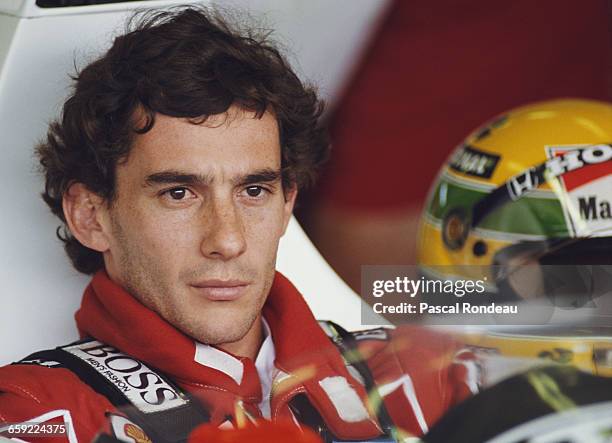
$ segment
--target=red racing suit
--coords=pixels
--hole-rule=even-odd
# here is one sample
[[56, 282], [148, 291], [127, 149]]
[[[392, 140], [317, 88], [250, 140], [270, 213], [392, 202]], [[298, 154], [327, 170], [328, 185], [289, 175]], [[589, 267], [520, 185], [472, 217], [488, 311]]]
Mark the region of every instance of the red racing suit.
[[[382, 434], [375, 398], [382, 398], [382, 404], [396, 429], [405, 435], [421, 435], [449, 409], [476, 389], [476, 363], [472, 360], [458, 357], [459, 346], [446, 336], [422, 328], [406, 327], [350, 333], [378, 392], [369, 392], [362, 376], [351, 367], [326, 332], [331, 326], [320, 327], [297, 289], [278, 272], [262, 313], [270, 328], [275, 351], [271, 404], [271, 420], [301, 422], [290, 402], [299, 395], [310, 403], [335, 438], [355, 440], [372, 439]], [[211, 424], [223, 427], [237, 427], [245, 416], [254, 421], [263, 418], [258, 408], [262, 394], [258, 374], [251, 359], [230, 355], [214, 348], [223, 358], [213, 358], [209, 363], [195, 360], [198, 344], [140, 303], [101, 271], [95, 275], [86, 290], [75, 319], [81, 336], [90, 337], [114, 347], [163, 373], [183, 390], [199, 401], [209, 413]], [[55, 441], [89, 442], [101, 431], [118, 435], [114, 426], [122, 414], [108, 399], [95, 391], [70, 370], [34, 364], [14, 364], [0, 368], [0, 423], [39, 422], [69, 424], [69, 432]], [[148, 441], [131, 435], [126, 441]], [[54, 441], [48, 437], [39, 441]]]

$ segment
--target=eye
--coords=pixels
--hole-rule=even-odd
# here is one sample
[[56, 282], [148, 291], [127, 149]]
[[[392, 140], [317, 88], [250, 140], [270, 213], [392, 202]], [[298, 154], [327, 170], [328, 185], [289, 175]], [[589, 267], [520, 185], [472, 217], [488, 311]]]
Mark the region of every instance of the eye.
[[250, 186], [246, 188], [246, 192], [249, 197], [260, 197], [265, 190], [263, 187], [259, 186]]
[[184, 187], [177, 187], [168, 190], [164, 192], [164, 195], [167, 195], [171, 199], [175, 201], [179, 201], [183, 200], [188, 197], [190, 197], [190, 194], [193, 194], [190, 190]]

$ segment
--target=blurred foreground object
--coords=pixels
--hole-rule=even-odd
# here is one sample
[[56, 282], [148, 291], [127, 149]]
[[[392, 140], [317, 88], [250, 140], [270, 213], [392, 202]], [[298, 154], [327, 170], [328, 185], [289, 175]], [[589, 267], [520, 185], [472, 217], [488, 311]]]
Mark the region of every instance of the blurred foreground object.
[[287, 442], [304, 443], [322, 443], [321, 439], [313, 432], [307, 428], [298, 428], [292, 423], [274, 423], [262, 421], [256, 424], [250, 424], [246, 427], [239, 429], [232, 429], [224, 430], [212, 425], [203, 425], [196, 429], [189, 437], [188, 443], [206, 443], [210, 442], [223, 443], [240, 443], [244, 442], [255, 443], [283, 443]]
[[506, 380], [469, 399], [447, 414], [422, 440], [428, 443], [467, 442], [509, 443], [608, 443], [612, 430], [612, 418], [609, 411], [612, 406], [612, 379], [592, 376], [569, 367], [550, 366], [531, 370]]
[[[548, 328], [542, 327], [499, 330], [474, 330], [463, 333], [463, 342], [467, 343], [476, 354], [486, 356], [485, 360], [488, 367], [486, 385], [491, 385], [510, 374], [518, 372], [527, 367], [549, 363], [572, 366], [595, 375], [612, 377], [612, 328]], [[518, 368], [519, 363], [524, 366]]]

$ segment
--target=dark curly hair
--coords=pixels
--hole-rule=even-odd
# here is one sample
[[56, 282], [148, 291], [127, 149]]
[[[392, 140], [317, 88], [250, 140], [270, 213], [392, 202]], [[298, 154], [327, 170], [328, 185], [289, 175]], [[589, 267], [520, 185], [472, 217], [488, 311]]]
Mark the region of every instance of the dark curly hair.
[[[277, 120], [280, 133], [283, 187], [303, 188], [313, 183], [321, 164], [327, 159], [329, 146], [326, 133], [319, 124], [323, 106], [312, 87], [303, 84], [280, 53], [269, 40], [270, 32], [232, 28], [224, 17], [205, 8], [192, 6], [176, 9], [139, 12], [128, 23], [126, 33], [116, 39], [108, 52], [75, 75], [73, 92], [64, 105], [61, 118], [50, 124], [46, 140], [36, 147], [45, 180], [44, 200], [63, 223], [57, 231], [74, 266], [80, 272], [91, 274], [104, 266], [102, 254], [84, 246], [75, 239], [68, 230], [62, 208], [62, 197], [72, 183], [79, 182], [111, 203], [115, 195], [115, 172], [117, 163], [128, 157], [135, 134], [144, 134], [154, 126], [156, 113], [173, 117], [187, 118], [195, 124], [202, 123], [209, 116], [224, 113], [234, 104], [251, 111], [259, 118], [268, 110], [272, 110]], [[137, 127], [134, 116], [136, 111], [145, 113], [144, 123]]]

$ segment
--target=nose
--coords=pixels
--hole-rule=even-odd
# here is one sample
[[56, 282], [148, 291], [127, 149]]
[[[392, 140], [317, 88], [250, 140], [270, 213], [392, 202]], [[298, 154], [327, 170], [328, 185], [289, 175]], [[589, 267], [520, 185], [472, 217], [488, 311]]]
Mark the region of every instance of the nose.
[[209, 223], [204, 223], [205, 227], [205, 234], [201, 244], [201, 251], [203, 255], [209, 258], [226, 261], [239, 256], [246, 251], [246, 242], [243, 222], [239, 212], [232, 202], [216, 201], [211, 202], [204, 215]]

